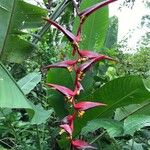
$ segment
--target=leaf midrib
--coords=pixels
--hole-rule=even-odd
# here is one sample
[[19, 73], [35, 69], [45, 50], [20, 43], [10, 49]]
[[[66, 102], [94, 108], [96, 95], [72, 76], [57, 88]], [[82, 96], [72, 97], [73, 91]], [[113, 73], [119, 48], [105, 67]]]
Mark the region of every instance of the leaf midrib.
[[9, 12], [9, 10], [1, 5], [0, 4], [0, 8], [4, 10]]
[[[132, 120], [134, 121], [129, 121], [131, 122], [126, 125], [126, 129], [124, 132], [127, 133], [132, 132], [133, 129], [138, 126], [142, 124], [147, 124], [148, 123], [149, 125], [150, 121], [145, 120], [147, 121], [138, 122], [137, 124], [136, 120]], [[131, 128], [127, 128], [129, 126]], [[131, 123], [131, 127], [130, 125]]]
[[18, 88], [20, 91], [24, 96], [25, 98], [25, 96], [22, 90], [21, 89], [12, 76], [5, 67], [1, 61], [0, 62], [0, 66], [4, 69], [2, 70], [6, 70], [5, 71], [12, 81]]
[[95, 19], [96, 15], [94, 12], [92, 19], [92, 24], [90, 30], [89, 34], [90, 32], [89, 36], [88, 47], [87, 48], [89, 49], [91, 43], [89, 42], [92, 40], [91, 36], [92, 38], [92, 33]]
[[110, 109], [114, 107], [112, 106], [114, 106], [119, 103], [124, 99], [129, 96], [133, 94], [140, 89], [137, 89], [139, 88], [136, 89], [132, 91], [128, 94], [124, 96], [119, 100], [114, 103], [114, 104], [109, 107], [106, 108], [108, 109], [106, 109], [102, 112], [95, 118], [97, 118], [102, 115]]
[[123, 121], [124, 120], [128, 117], [132, 115], [142, 109], [148, 105], [150, 105], [150, 101], [149, 103], [147, 103], [144, 105], [138, 108], [134, 111], [130, 113], [118, 121]]
[[8, 27], [6, 33], [3, 44], [2, 49], [0, 53], [1, 55], [3, 53], [6, 43], [6, 42], [10, 28], [11, 25], [14, 12], [16, 1], [17, 0], [14, 0], [13, 3], [12, 10], [10, 12], [11, 14], [10, 15]]

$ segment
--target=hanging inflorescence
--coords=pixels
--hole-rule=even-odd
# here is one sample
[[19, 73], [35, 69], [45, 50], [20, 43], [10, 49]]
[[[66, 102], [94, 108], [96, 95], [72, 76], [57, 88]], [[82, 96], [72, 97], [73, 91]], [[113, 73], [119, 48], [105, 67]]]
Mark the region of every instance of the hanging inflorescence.
[[78, 25], [77, 35], [75, 35], [57, 23], [51, 20], [47, 19], [45, 19], [47, 22], [54, 26], [64, 34], [68, 39], [71, 43], [73, 47], [73, 56], [76, 52], [78, 56], [76, 60], [68, 60], [49, 65], [44, 67], [43, 69], [58, 68], [67, 68], [70, 72], [74, 71], [76, 75], [75, 78], [74, 86], [74, 90], [72, 90], [66, 87], [60, 85], [49, 83], [46, 85], [53, 89], [58, 91], [62, 94], [64, 95], [68, 102], [72, 107], [74, 112], [63, 119], [62, 119], [60, 127], [62, 129], [61, 132], [66, 132], [70, 141], [71, 146], [77, 149], [84, 149], [86, 148], [97, 149], [84, 141], [76, 139], [75, 138], [74, 140], [72, 135], [75, 127], [74, 126], [74, 120], [78, 117], [82, 117], [85, 112], [89, 109], [96, 107], [103, 106], [107, 105], [102, 103], [96, 102], [91, 102], [87, 101], [81, 102], [76, 102], [75, 97], [80, 94], [80, 91], [83, 90], [81, 83], [82, 80], [85, 75], [86, 71], [94, 64], [99, 61], [104, 60], [108, 60], [113, 61], [115, 60], [105, 55], [103, 55], [90, 51], [84, 50], [80, 50], [79, 46], [79, 42], [81, 42], [81, 36], [82, 26], [86, 20], [89, 15], [90, 15], [97, 10], [107, 5], [112, 2], [117, 1], [115, 0], [106, 0], [106, 1], [96, 4], [80, 12], [77, 9], [77, 15], [79, 16], [80, 20], [79, 27]]

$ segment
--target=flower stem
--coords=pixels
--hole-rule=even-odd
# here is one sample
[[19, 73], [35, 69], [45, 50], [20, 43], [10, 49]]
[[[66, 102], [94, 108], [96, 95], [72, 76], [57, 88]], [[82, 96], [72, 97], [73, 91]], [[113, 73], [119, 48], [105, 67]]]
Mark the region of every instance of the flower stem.
[[[67, 7], [70, 2], [69, 0], [68, 1], [64, 0], [58, 7], [56, 11], [54, 11], [54, 12], [50, 17], [50, 19], [54, 21], [55, 20], [59, 17], [61, 13], [63, 13], [65, 8]], [[50, 26], [51, 25], [47, 22], [37, 34], [37, 37], [34, 37], [32, 41], [32, 44], [37, 44], [40, 39], [45, 33], [48, 29]], [[40, 38], [36, 38], [39, 37], [40, 37]]]

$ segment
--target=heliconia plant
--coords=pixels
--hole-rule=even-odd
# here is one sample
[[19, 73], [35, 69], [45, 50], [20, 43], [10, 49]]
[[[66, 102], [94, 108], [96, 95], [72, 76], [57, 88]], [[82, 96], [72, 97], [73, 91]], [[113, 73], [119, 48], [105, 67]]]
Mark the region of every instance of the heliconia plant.
[[102, 2], [101, 2], [90, 7], [80, 12], [78, 10], [77, 14], [80, 19], [80, 22], [77, 30], [77, 34], [75, 35], [57, 23], [53, 21], [46, 18], [45, 19], [48, 23], [54, 26], [64, 34], [68, 39], [71, 43], [73, 47], [73, 56], [77, 51], [77, 58], [74, 60], [67, 60], [53, 64], [43, 67], [44, 71], [45, 69], [58, 68], [65, 68], [69, 70], [70, 72], [74, 71], [76, 75], [75, 77], [74, 84], [74, 90], [72, 90], [66, 87], [59, 85], [51, 83], [47, 83], [46, 85], [51, 88], [59, 92], [64, 95], [68, 102], [72, 107], [73, 111], [73, 114], [71, 114], [63, 118], [60, 125], [61, 130], [60, 135], [64, 132], [68, 133], [67, 134], [67, 138], [70, 142], [72, 148], [79, 149], [84, 149], [88, 148], [93, 149], [97, 149], [86, 142], [82, 140], [76, 139], [75, 140], [73, 136], [74, 128], [74, 122], [77, 116], [78, 117], [82, 117], [85, 112], [89, 109], [92, 109], [96, 107], [106, 106], [107, 105], [102, 103], [96, 102], [85, 101], [83, 102], [77, 102], [76, 97], [76, 96], [80, 94], [81, 90], [84, 90], [82, 86], [81, 82], [85, 75], [86, 71], [96, 63], [102, 60], [106, 60], [115, 61], [115, 60], [108, 56], [99, 54], [91, 51], [85, 50], [81, 50], [79, 47], [79, 42], [81, 42], [82, 41], [81, 36], [81, 32], [83, 23], [86, 21], [87, 17], [93, 13], [97, 10], [117, 0], [107, 0]]

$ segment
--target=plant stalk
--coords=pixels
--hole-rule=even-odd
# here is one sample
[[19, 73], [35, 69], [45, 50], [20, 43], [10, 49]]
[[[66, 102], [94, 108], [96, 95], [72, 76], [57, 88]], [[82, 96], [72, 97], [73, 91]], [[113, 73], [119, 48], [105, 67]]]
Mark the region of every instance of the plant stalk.
[[[67, 0], [64, 0], [58, 7], [50, 17], [50, 19], [54, 21], [55, 20], [59, 17], [61, 13], [63, 13], [65, 8], [67, 7], [70, 2], [69, 0], [65, 1]], [[37, 34], [37, 37], [34, 36], [33, 41], [32, 39], [32, 44], [34, 44], [34, 45], [38, 43], [38, 42], [48, 29], [50, 26], [49, 22], [48, 24], [47, 22]]]

